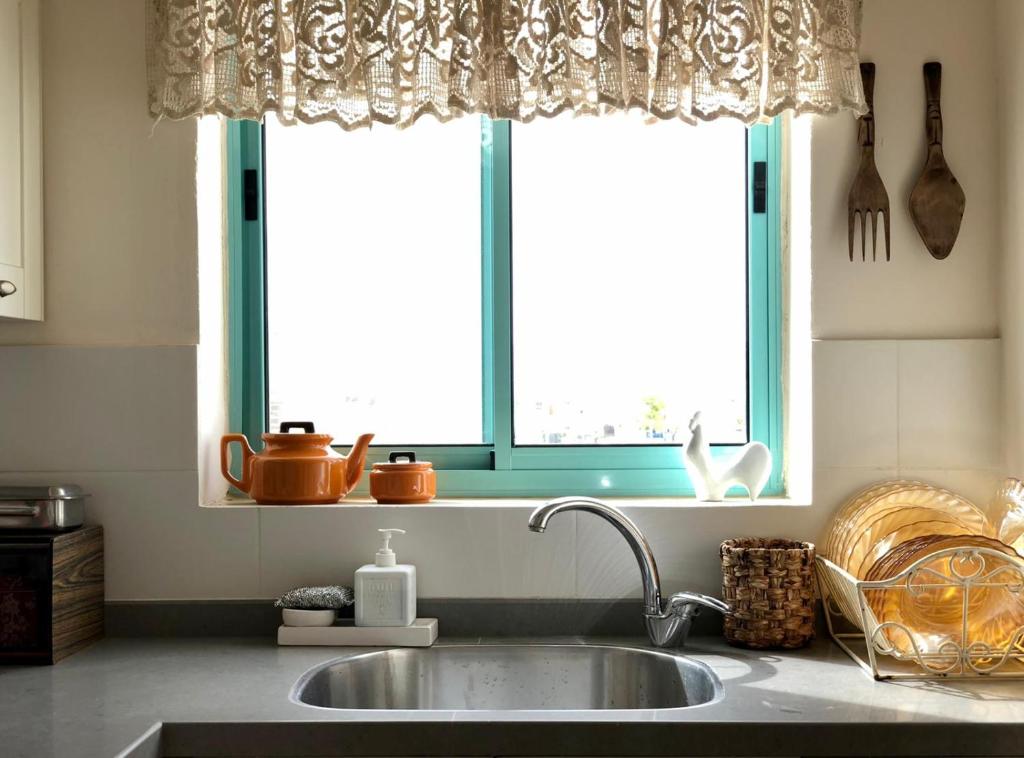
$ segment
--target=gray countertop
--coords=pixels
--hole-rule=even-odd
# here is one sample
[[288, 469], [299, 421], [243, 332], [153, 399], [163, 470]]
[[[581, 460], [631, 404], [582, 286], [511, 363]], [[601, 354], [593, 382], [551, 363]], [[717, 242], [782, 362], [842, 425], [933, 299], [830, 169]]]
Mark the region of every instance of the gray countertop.
[[311, 708], [288, 700], [292, 686], [306, 669], [354, 650], [319, 648], [280, 648], [267, 639], [108, 639], [52, 667], [0, 667], [0, 756], [104, 757], [117, 755], [155, 724], [161, 724], [162, 749], [166, 755], [410, 756], [417, 755], [623, 756], [628, 755], [1024, 755], [1024, 682], [874, 682], [828, 640], [798, 652], [739, 651], [711, 638], [692, 639], [686, 652], [711, 666], [723, 681], [725, 698], [703, 706], [670, 710], [544, 712], [346, 711]]

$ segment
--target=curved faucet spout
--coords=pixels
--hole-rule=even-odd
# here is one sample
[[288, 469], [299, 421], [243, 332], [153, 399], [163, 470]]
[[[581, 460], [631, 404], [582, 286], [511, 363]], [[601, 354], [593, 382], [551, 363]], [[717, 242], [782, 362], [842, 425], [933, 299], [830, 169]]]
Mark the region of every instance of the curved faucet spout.
[[635, 556], [641, 572], [644, 596], [644, 614], [648, 616], [659, 616], [663, 613], [660, 582], [657, 566], [651, 549], [646, 539], [635, 524], [619, 510], [596, 499], [584, 497], [563, 497], [549, 502], [535, 510], [529, 518], [528, 527], [535, 532], [544, 532], [551, 517], [563, 511], [579, 510], [599, 516], [613, 525], [626, 540]]
[[538, 508], [531, 515], [528, 522], [529, 529], [536, 532], [544, 532], [551, 517], [562, 511], [579, 510], [599, 516], [612, 524], [626, 540], [635, 555], [641, 572], [644, 595], [643, 621], [651, 643], [657, 647], [674, 647], [684, 644], [693, 620], [703, 608], [711, 608], [723, 613], [730, 613], [730, 607], [721, 601], [711, 597], [690, 592], [675, 593], [663, 606], [661, 595], [660, 579], [654, 557], [648, 542], [635, 524], [619, 510], [597, 499], [584, 497], [566, 497], [553, 500]]

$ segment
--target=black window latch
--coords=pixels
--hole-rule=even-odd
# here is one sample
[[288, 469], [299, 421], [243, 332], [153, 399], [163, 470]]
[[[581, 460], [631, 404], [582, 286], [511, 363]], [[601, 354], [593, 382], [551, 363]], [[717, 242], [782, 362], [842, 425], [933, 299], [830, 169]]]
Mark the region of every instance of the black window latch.
[[255, 221], [259, 220], [259, 177], [258, 172], [254, 169], [248, 169], [243, 171], [243, 189], [244, 221]]
[[767, 164], [763, 161], [756, 161], [753, 165], [753, 213], [758, 214], [762, 214], [766, 213], [767, 198]]

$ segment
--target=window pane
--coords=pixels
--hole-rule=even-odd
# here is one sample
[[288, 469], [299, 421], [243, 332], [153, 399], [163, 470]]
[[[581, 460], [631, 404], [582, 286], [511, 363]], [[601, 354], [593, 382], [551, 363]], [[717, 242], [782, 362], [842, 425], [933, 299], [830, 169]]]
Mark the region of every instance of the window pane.
[[270, 428], [275, 430], [281, 420], [311, 420], [343, 445], [365, 431], [376, 433], [375, 445], [482, 443], [481, 255], [480, 236], [481, 173], [479, 119], [467, 118], [444, 126], [425, 118], [409, 130], [380, 129], [345, 132], [330, 124], [287, 128], [268, 118], [266, 129], [268, 352]]
[[691, 413], [702, 410], [705, 432], [715, 444], [747, 441], [747, 390], [745, 128], [728, 121], [691, 127], [674, 122], [647, 124], [633, 114], [606, 118], [560, 118], [512, 128], [514, 429], [516, 444], [654, 444], [686, 441]]

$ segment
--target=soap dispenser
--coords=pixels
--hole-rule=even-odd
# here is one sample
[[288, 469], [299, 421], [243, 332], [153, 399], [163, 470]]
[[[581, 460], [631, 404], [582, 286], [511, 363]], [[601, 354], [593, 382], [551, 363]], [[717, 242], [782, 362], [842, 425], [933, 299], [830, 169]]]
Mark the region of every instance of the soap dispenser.
[[364, 565], [355, 572], [355, 624], [359, 626], [380, 627], [412, 625], [416, 618], [416, 575], [415, 566], [397, 564], [395, 552], [390, 548], [390, 540], [394, 534], [405, 534], [405, 530], [393, 528], [377, 529], [383, 535], [382, 544], [375, 557], [375, 563]]

